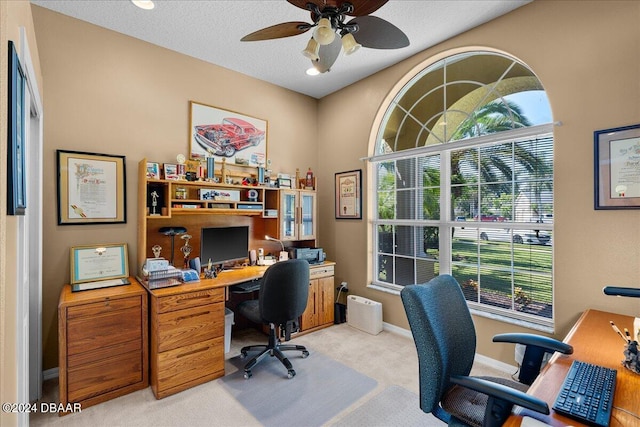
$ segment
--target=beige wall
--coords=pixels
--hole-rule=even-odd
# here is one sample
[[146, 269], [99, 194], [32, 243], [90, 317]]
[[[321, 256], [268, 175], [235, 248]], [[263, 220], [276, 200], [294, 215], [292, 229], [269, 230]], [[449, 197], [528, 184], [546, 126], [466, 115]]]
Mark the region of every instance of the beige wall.
[[[324, 148], [319, 167], [323, 174], [321, 187], [325, 187], [334, 172], [368, 167], [358, 159], [371, 155], [371, 132], [377, 112], [398, 81], [415, 66], [424, 62], [423, 67], [455, 50], [472, 47], [497, 49], [514, 56], [528, 64], [541, 80], [548, 94], [555, 120], [564, 124], [555, 128], [555, 213], [554, 255], [556, 336], [562, 338], [584, 309], [589, 307], [638, 315], [640, 310], [639, 300], [604, 297], [601, 290], [604, 285], [640, 286], [640, 211], [594, 211], [593, 206], [593, 130], [640, 123], [640, 46], [640, 3], [633, 1], [548, 2], [536, 1], [502, 17], [431, 48], [401, 63], [320, 100], [318, 123], [332, 123], [331, 128], [319, 126], [319, 140]], [[320, 227], [323, 244], [338, 262], [336, 269], [337, 280], [347, 280], [352, 293], [383, 302], [384, 321], [404, 328], [408, 325], [399, 297], [365, 288], [371, 279], [369, 262], [370, 234], [365, 221], [357, 222], [334, 221], [330, 194], [321, 193]], [[491, 343], [492, 334], [519, 330], [504, 323], [476, 317], [479, 353], [513, 364], [513, 347]]]
[[[602, 297], [600, 288], [607, 284], [637, 286], [640, 281], [640, 211], [593, 211], [593, 130], [637, 123], [639, 115], [640, 31], [636, 23], [640, 15], [640, 2], [585, 2], [535, 2], [424, 52], [319, 101], [185, 56], [36, 7], [32, 7], [44, 79], [45, 136], [44, 205], [49, 207], [44, 216], [43, 311], [44, 369], [57, 366], [57, 300], [61, 286], [69, 280], [69, 248], [76, 245], [115, 242], [128, 242], [132, 266], [136, 251], [136, 166], [141, 157], [165, 163], [188, 151], [188, 100], [194, 100], [269, 120], [269, 157], [274, 159], [274, 169], [290, 172], [312, 166], [319, 179], [319, 243], [338, 264], [336, 281], [348, 281], [352, 293], [384, 302], [384, 321], [407, 329], [407, 322], [398, 297], [365, 288], [370, 279], [369, 254], [370, 233], [366, 221], [338, 221], [334, 219], [333, 176], [337, 172], [368, 167], [358, 159], [370, 154], [371, 134], [377, 112], [396, 83], [415, 66], [450, 50], [472, 46], [496, 48], [523, 60], [535, 71], [547, 90], [555, 118], [565, 124], [556, 128], [556, 154], [555, 261], [557, 336], [562, 337], [583, 309], [591, 307], [634, 314], [640, 312], [637, 301]], [[56, 222], [55, 149], [90, 151], [127, 156], [127, 187], [128, 223], [123, 225], [58, 226]], [[512, 347], [490, 344], [491, 334], [515, 329], [500, 322], [476, 318], [479, 335], [479, 352], [511, 363], [513, 359]]]
[[[16, 231], [19, 218], [6, 215], [7, 181], [6, 173], [0, 173], [0, 400], [4, 402], [17, 402], [16, 343], [17, 316], [16, 305], [17, 292], [16, 261], [17, 257], [15, 243], [17, 238]], [[23, 49], [20, 38], [20, 26], [25, 28], [29, 47], [31, 54], [38, 87], [43, 87], [30, 4], [25, 0], [9, 1], [0, 1], [0, 79], [3, 83], [0, 88], [0, 125], [1, 144], [0, 145], [0, 170], [6, 171], [7, 153], [7, 121], [7, 87], [8, 51], [8, 40], [14, 41], [19, 56]], [[12, 425], [17, 423], [17, 415], [1, 412], [0, 417], [0, 425]]]
[[[193, 100], [268, 120], [268, 157], [272, 159], [274, 171], [295, 173], [295, 168], [317, 170], [315, 133], [308, 131], [316, 127], [317, 101], [311, 98], [117, 33], [34, 6], [33, 12], [40, 49], [40, 57], [46, 82], [44, 93], [45, 118], [44, 123], [44, 206], [49, 207], [44, 215], [43, 310], [44, 369], [58, 366], [57, 353], [57, 303], [60, 290], [69, 280], [69, 249], [74, 245], [126, 242], [130, 249], [130, 270], [134, 274], [137, 246], [137, 164], [143, 158], [159, 162], [174, 162], [178, 153], [189, 154], [189, 101]], [[127, 224], [81, 226], [57, 226], [55, 153], [57, 149], [126, 155]]]

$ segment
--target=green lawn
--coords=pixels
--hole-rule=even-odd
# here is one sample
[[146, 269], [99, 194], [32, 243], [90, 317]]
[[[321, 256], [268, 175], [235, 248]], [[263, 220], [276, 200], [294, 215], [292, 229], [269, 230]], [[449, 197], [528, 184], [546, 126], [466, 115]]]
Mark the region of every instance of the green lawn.
[[[454, 277], [461, 283], [471, 279], [477, 281], [479, 276], [481, 289], [495, 292], [505, 295], [512, 295], [511, 282], [513, 277], [515, 287], [519, 287], [532, 301], [551, 304], [552, 246], [515, 244], [512, 258], [511, 253], [511, 243], [507, 242], [487, 241], [478, 241], [467, 239], [458, 239], [454, 238], [452, 250], [453, 264], [452, 268]], [[478, 269], [478, 258], [482, 267]]]

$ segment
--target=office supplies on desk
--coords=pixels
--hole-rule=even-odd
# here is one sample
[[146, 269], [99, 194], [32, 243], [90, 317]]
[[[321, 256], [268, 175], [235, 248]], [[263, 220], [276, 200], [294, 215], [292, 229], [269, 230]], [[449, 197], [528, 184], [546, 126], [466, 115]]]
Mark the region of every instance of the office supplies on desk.
[[625, 338], [625, 337], [619, 329], [614, 323], [613, 321], [610, 321], [610, 324], [615, 332], [626, 342], [628, 342], [627, 338]]
[[566, 376], [561, 389], [556, 399], [553, 409], [558, 412], [578, 420], [595, 426], [608, 427], [611, 415], [616, 383], [617, 370], [593, 364], [574, 360]]

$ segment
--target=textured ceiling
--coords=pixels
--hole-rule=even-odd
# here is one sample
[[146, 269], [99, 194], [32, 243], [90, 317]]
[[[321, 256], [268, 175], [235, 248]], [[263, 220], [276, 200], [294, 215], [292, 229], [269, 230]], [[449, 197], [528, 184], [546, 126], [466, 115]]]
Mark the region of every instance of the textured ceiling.
[[527, 4], [531, 0], [426, 0], [422, 1], [392, 0], [372, 14], [392, 23], [405, 32], [411, 43], [408, 47], [395, 50], [380, 50], [363, 48], [350, 56], [340, 56], [329, 72], [316, 76], [308, 76], [305, 72], [312, 64], [300, 54], [309, 39], [309, 34], [273, 40], [253, 42], [239, 42], [244, 35], [265, 27], [288, 21], [310, 21], [309, 13], [282, 0], [258, 1], [214, 0], [155, 0], [156, 7], [150, 11], [139, 9], [128, 0], [31, 0], [31, 3], [218, 65], [316, 98], [320, 98], [403, 60], [438, 43]]

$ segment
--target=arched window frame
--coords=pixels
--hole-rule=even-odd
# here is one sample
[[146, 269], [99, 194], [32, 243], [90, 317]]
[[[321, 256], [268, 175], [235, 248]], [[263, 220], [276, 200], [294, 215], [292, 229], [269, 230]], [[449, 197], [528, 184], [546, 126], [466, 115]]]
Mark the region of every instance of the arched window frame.
[[[453, 82], [446, 81], [447, 60], [459, 60], [461, 55], [457, 54], [435, 61], [419, 70], [394, 92], [381, 110], [372, 151], [370, 175], [372, 179], [371, 208], [372, 257], [371, 261], [372, 275], [371, 287], [387, 292], [398, 293], [405, 284], [420, 283], [439, 273], [457, 274], [461, 271], [455, 233], [467, 233], [473, 229], [477, 237], [470, 242], [478, 248], [478, 280], [467, 283], [461, 280], [465, 275], [458, 274], [463, 289], [491, 282], [491, 273], [502, 274], [502, 268], [512, 276], [508, 292], [509, 308], [483, 303], [482, 298], [467, 298], [471, 310], [479, 315], [521, 324], [543, 331], [553, 331], [553, 267], [552, 236], [544, 246], [546, 266], [539, 271], [522, 267], [517, 259], [526, 249], [515, 242], [529, 230], [538, 236], [553, 235], [553, 200], [551, 192], [549, 201], [551, 221], [539, 222], [533, 218], [515, 218], [515, 190], [512, 194], [514, 216], [499, 224], [506, 229], [510, 247], [511, 265], [497, 267], [481, 262], [483, 253], [481, 236], [496, 228], [496, 224], [486, 224], [482, 214], [464, 228], [456, 220], [452, 199], [451, 157], [463, 150], [491, 150], [491, 147], [510, 145], [515, 150], [523, 144], [533, 144], [527, 141], [545, 141], [543, 154], [549, 158], [552, 173], [537, 181], [553, 186], [553, 122], [517, 128], [507, 131], [452, 141], [445, 126], [439, 126], [453, 111], [469, 114], [456, 108], [462, 99], [458, 99], [438, 114], [431, 115], [422, 125], [414, 146], [399, 149], [397, 139], [387, 146], [383, 138], [386, 126], [398, 103], [419, 80], [431, 71], [443, 68], [444, 84], [432, 88], [420, 97], [425, 98], [437, 90], [446, 91]], [[506, 94], [500, 86], [511, 85], [510, 91], [529, 86], [543, 91], [542, 85], [525, 64], [509, 55], [486, 51], [472, 51], [461, 54], [467, 57], [479, 54], [495, 55], [531, 72], [531, 76], [504, 83], [500, 80], [485, 87], [470, 76], [464, 83], [477, 84], [476, 95], [480, 100], [471, 113], [486, 104], [487, 99], [504, 101]], [[526, 274], [545, 284], [545, 289], [549, 286], [544, 314], [540, 315], [526, 308], [527, 301], [534, 303], [533, 290], [526, 288], [524, 292], [518, 280]], [[431, 187], [434, 194], [439, 192], [437, 213], [433, 214], [424, 208], [426, 201], [432, 194], [425, 190], [425, 178], [420, 171], [419, 162], [434, 162], [438, 158], [439, 181]], [[393, 218], [381, 217], [378, 201], [386, 195], [392, 195], [395, 212]], [[384, 178], [383, 164], [393, 165], [394, 187], [387, 193], [381, 183]], [[392, 275], [406, 277], [381, 280], [381, 264], [393, 259]], [[433, 129], [424, 123], [435, 123], [443, 132], [437, 136]], [[431, 261], [428, 254], [435, 244], [439, 248]], [[410, 109], [406, 109], [406, 116], [402, 120], [413, 120]], [[398, 205], [410, 214], [398, 214]], [[538, 245], [528, 245], [529, 252], [534, 252]], [[402, 168], [402, 183], [396, 178]], [[508, 76], [510, 69], [505, 69], [502, 76]], [[435, 233], [438, 242], [430, 241]], [[412, 159], [417, 162], [410, 166]], [[479, 174], [478, 183], [483, 179]], [[424, 138], [421, 133], [430, 135]]]

